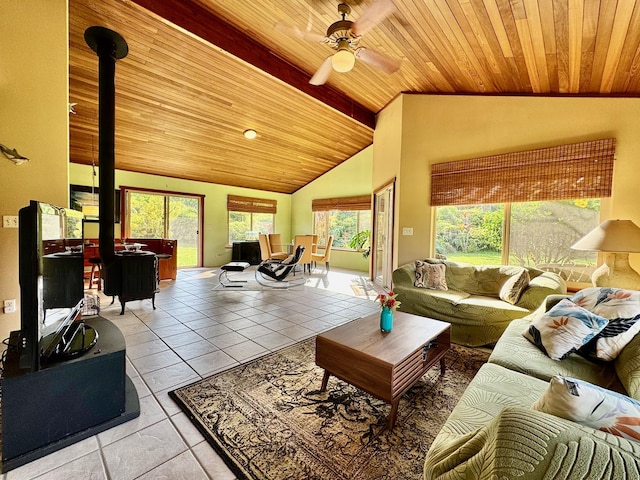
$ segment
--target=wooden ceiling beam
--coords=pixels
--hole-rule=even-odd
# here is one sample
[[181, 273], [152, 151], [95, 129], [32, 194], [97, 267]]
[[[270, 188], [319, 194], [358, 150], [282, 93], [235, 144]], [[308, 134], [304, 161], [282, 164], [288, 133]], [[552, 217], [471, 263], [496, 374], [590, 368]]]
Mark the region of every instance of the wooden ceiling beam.
[[276, 55], [268, 49], [212, 13], [189, 1], [181, 0], [132, 0], [132, 2], [150, 11], [168, 21], [286, 83], [360, 123], [373, 129], [375, 128], [375, 113], [341, 93], [325, 85], [315, 86], [308, 84], [310, 76]]

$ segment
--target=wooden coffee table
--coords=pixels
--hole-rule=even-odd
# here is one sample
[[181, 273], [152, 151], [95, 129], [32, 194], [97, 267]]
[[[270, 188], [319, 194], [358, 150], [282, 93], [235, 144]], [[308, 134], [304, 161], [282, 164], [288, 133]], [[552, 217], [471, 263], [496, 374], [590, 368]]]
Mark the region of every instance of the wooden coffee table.
[[325, 370], [321, 390], [326, 390], [329, 377], [333, 375], [392, 405], [388, 423], [388, 429], [394, 428], [400, 398], [408, 390], [440, 359], [441, 374], [445, 372], [444, 356], [450, 347], [450, 323], [396, 311], [392, 331], [388, 333], [381, 332], [379, 328], [379, 313], [358, 319], [318, 335], [316, 339], [316, 364]]

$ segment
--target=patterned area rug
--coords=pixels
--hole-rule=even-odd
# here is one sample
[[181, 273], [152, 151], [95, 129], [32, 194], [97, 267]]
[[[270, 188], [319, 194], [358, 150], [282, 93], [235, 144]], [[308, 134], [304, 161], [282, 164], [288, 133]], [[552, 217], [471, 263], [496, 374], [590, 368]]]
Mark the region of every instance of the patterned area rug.
[[315, 339], [310, 339], [280, 351], [173, 391], [171, 395], [240, 479], [307, 479], [312, 480], [421, 478], [426, 452], [469, 382], [488, 357], [487, 353], [454, 345], [445, 358], [447, 372], [441, 377], [438, 363], [401, 399], [395, 428], [389, 432], [386, 427], [389, 405], [331, 376], [326, 393], [319, 391], [324, 371], [315, 365]]

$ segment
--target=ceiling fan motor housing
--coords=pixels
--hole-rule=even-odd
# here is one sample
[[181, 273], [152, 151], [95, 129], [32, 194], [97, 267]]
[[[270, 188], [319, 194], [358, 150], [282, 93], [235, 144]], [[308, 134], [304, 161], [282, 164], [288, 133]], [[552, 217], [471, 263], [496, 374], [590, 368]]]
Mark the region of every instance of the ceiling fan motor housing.
[[328, 27], [326, 35], [329, 45], [333, 48], [337, 49], [341, 41], [348, 40], [350, 48], [355, 49], [361, 37], [353, 35], [352, 30], [353, 22], [349, 20], [341, 20], [335, 22]]

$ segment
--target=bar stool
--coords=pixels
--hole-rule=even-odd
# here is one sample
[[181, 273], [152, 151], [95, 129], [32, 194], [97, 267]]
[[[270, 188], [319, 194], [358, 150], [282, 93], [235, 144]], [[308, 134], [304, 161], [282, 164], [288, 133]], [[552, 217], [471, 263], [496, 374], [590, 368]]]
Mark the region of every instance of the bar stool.
[[92, 257], [88, 260], [91, 265], [91, 269], [89, 279], [89, 287], [90, 289], [97, 285], [98, 291], [101, 291], [102, 275], [102, 263], [100, 257]]

